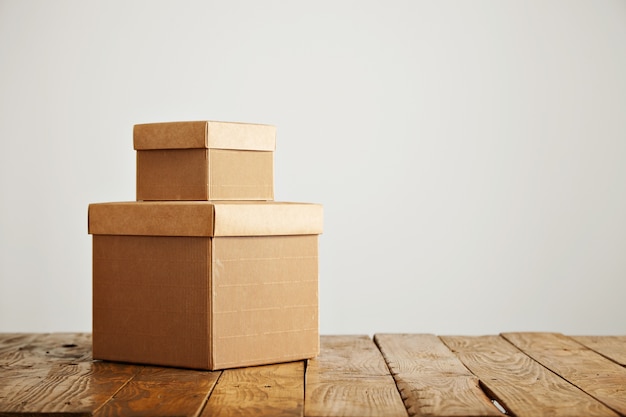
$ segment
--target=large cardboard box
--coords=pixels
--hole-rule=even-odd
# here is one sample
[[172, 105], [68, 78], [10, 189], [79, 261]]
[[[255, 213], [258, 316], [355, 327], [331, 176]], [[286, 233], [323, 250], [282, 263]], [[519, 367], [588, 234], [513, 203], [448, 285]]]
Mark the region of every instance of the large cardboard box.
[[211, 370], [298, 360], [316, 356], [319, 351], [318, 308], [318, 236], [322, 231], [323, 221], [322, 206], [307, 203], [251, 202], [131, 202], [90, 204], [89, 209], [89, 233], [93, 235], [93, 358], [99, 359]]
[[137, 152], [137, 200], [274, 200], [274, 156], [276, 131], [275, 126], [256, 124], [205, 121], [140, 124], [134, 126], [133, 137], [134, 147]]

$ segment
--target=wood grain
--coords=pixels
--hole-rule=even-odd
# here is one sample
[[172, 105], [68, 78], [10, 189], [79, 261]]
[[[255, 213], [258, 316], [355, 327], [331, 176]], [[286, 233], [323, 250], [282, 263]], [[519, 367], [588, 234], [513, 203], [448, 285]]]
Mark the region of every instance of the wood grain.
[[571, 383], [575, 385], [620, 414], [626, 415], [626, 368], [595, 352], [566, 336], [556, 333], [504, 333], [503, 337], [532, 358]]
[[623, 366], [626, 366], [626, 336], [570, 336], [580, 343]]
[[395, 380], [410, 416], [502, 416], [499, 412], [479, 386], [478, 380], [443, 343], [438, 337], [428, 334], [377, 334], [374, 338]]
[[445, 344], [455, 353], [468, 369], [478, 377], [485, 388], [510, 413], [518, 417], [538, 417], [543, 416], [566, 417], [616, 416], [617, 414], [579, 389], [548, 370], [523, 353], [500, 336], [441, 336]]
[[177, 416], [197, 416], [201, 411], [221, 372], [200, 371], [172, 368], [146, 366], [131, 380], [109, 401], [93, 415], [97, 417], [112, 416], [144, 417]]
[[307, 417], [356, 416], [406, 416], [407, 412], [390, 373], [380, 352], [368, 336], [321, 336], [321, 351], [318, 357], [309, 361], [306, 373], [305, 413]]
[[421, 335], [375, 335], [379, 349], [368, 336], [321, 336], [321, 356], [309, 361], [245, 368], [214, 372], [144, 366], [91, 360], [91, 334], [14, 334], [0, 334], [0, 416], [50, 415], [61, 416], [91, 415], [102, 416], [229, 416], [233, 415], [310, 416], [407, 416], [399, 389], [411, 415], [442, 416], [495, 415], [487, 397], [495, 398], [515, 417], [570, 416], [625, 416], [626, 378], [623, 356], [626, 336], [585, 336], [569, 337], [553, 333], [504, 333], [500, 336], [464, 337]]
[[20, 345], [18, 337], [3, 338], [3, 346], [10, 345], [14, 347], [12, 351], [3, 350], [0, 357], [0, 415], [27, 414], [90, 415], [109, 399], [138, 372], [139, 368], [134, 366], [95, 362], [91, 361], [91, 351], [90, 336], [86, 334], [46, 334], [34, 337], [24, 336]]
[[0, 341], [0, 363], [4, 366], [17, 366], [21, 363], [30, 367], [37, 366], [51, 366], [55, 363], [91, 361], [91, 334], [85, 333], [43, 333], [41, 334], [2, 334]]
[[304, 400], [304, 383], [305, 361], [295, 362], [271, 365], [225, 370], [222, 374], [202, 413], [202, 417], [220, 416], [302, 416]]
[[3, 363], [9, 362], [10, 358], [20, 353], [21, 349], [35, 341], [40, 337], [44, 336], [43, 334], [19, 333], [2, 333], [0, 336], [0, 360]]

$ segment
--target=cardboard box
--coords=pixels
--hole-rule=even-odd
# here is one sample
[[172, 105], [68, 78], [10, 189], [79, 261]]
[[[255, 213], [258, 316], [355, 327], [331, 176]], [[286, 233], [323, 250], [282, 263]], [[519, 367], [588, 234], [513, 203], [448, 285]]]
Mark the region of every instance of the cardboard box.
[[316, 356], [319, 351], [318, 306], [318, 235], [322, 232], [323, 218], [322, 207], [318, 204], [266, 202], [131, 202], [90, 204], [89, 209], [89, 233], [93, 235], [93, 358], [98, 359], [211, 370], [300, 360]]
[[196, 122], [179, 122], [140, 124], [134, 126], [134, 147], [137, 152], [137, 200], [274, 200], [274, 157], [276, 128], [268, 125], [205, 121]]

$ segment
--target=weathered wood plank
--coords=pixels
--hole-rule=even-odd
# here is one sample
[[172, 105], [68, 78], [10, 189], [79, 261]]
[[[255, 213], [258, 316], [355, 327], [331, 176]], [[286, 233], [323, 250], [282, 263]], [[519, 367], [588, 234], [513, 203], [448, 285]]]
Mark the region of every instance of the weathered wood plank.
[[[0, 412], [17, 408], [9, 402], [20, 389], [26, 389], [40, 382], [48, 373], [50, 369], [58, 359], [59, 355], [51, 355], [48, 359], [46, 350], [50, 348], [50, 343], [42, 343], [41, 340], [51, 336], [46, 334], [9, 334], [5, 333], [0, 335]], [[84, 349], [77, 355], [82, 356]]]
[[368, 336], [322, 336], [320, 340], [321, 344], [321, 351], [318, 357], [309, 361], [306, 373], [305, 408], [305, 417], [359, 416], [406, 416], [407, 413], [394, 381], [380, 352]]
[[201, 415], [202, 417], [217, 416], [302, 416], [304, 400], [304, 383], [305, 361], [295, 362], [235, 369], [224, 370]]
[[[567, 337], [557, 334], [506, 333], [501, 337], [440, 337], [456, 355], [452, 359], [433, 335], [375, 335], [380, 352], [368, 336], [326, 336], [321, 338], [321, 356], [310, 361], [306, 372], [304, 362], [229, 370], [222, 373], [216, 385], [219, 373], [91, 361], [91, 334], [0, 334], [0, 415], [117, 415], [144, 416], [174, 415], [178, 416], [241, 415], [304, 415], [315, 417], [345, 415], [407, 415], [398, 391], [402, 392], [411, 415], [476, 415], [456, 407], [466, 393], [477, 393], [476, 379], [453, 359], [458, 357], [481, 381], [479, 385], [517, 416], [617, 416], [607, 405], [623, 414], [623, 401], [626, 397], [626, 380], [623, 374], [626, 351], [626, 336], [591, 336]], [[381, 354], [382, 350], [398, 383], [398, 389]]]
[[174, 416], [185, 417], [197, 416], [201, 411], [221, 372], [198, 371], [185, 369], [146, 366], [109, 401], [93, 415], [97, 417], [113, 416], [146, 417]]
[[[139, 367], [91, 361], [91, 340], [88, 334], [46, 334], [22, 338], [24, 343], [12, 351], [4, 351], [0, 356], [0, 415], [27, 414], [84, 415], [90, 415], [109, 399], [138, 372]], [[19, 340], [14, 337], [3, 339], [15, 348]]]
[[410, 416], [502, 416], [500, 412], [480, 388], [478, 380], [443, 343], [437, 336], [429, 334], [376, 334], [374, 339], [382, 353], [395, 380]]
[[604, 357], [566, 336], [556, 333], [504, 333], [503, 337], [536, 361], [586, 392], [612, 409], [623, 415], [626, 415], [626, 368]]
[[580, 343], [608, 358], [621, 365], [626, 367], [626, 335], [624, 336], [569, 336], [571, 337]]
[[91, 360], [91, 334], [87, 333], [43, 333], [39, 334], [0, 334], [0, 363], [4, 366], [18, 366], [21, 361], [23, 365], [34, 366], [51, 366], [55, 363], [62, 362], [79, 362]]
[[466, 367], [480, 379], [483, 386], [510, 413], [518, 417], [539, 417], [543, 416], [566, 417], [616, 416], [617, 414], [579, 389], [548, 370], [530, 358], [500, 336], [441, 336], [445, 344], [456, 354]]
[[9, 361], [11, 357], [17, 354], [23, 346], [26, 346], [37, 339], [42, 334], [26, 333], [0, 333], [0, 359], [1, 363], [5, 363], [5, 361]]

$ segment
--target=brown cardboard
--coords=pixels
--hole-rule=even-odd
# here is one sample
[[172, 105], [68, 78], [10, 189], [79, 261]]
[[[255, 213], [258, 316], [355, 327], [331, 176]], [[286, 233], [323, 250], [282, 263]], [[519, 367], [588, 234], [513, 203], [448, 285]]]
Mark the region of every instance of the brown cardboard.
[[317, 355], [319, 350], [318, 313], [318, 235], [322, 230], [322, 207], [316, 204], [265, 202], [127, 202], [93, 204], [89, 206], [89, 233], [93, 234], [93, 358], [100, 359], [212, 370], [306, 359]]
[[232, 122], [204, 121], [184, 121], [182, 122], [171, 122], [140, 124], [135, 125], [133, 131], [134, 146], [135, 150], [160, 149], [194, 149], [198, 148], [229, 149], [271, 151], [275, 150], [276, 127], [270, 125]]
[[323, 210], [321, 205], [309, 203], [281, 202], [226, 201], [219, 202], [197, 201], [166, 202], [162, 200], [153, 202], [122, 202], [90, 204], [88, 213], [89, 233], [94, 234], [173, 236], [254, 236], [273, 235], [318, 234], [322, 233], [323, 223]]
[[178, 122], [143, 124], [134, 125], [133, 137], [134, 147], [137, 151], [137, 200], [274, 200], [273, 182], [274, 169], [273, 164], [276, 129], [269, 125], [206, 121]]

